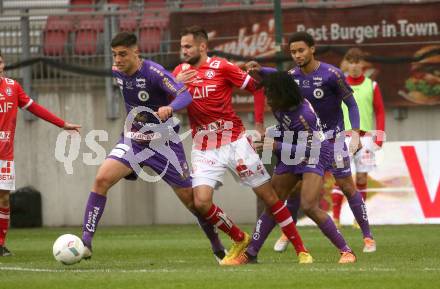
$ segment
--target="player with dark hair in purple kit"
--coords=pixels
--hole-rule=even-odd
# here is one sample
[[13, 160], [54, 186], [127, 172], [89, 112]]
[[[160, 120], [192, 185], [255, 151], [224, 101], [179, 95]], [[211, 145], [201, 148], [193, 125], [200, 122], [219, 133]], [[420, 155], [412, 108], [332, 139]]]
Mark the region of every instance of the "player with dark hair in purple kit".
[[[265, 75], [262, 82], [268, 102], [278, 123], [274, 129], [267, 129], [266, 137], [274, 137], [274, 150], [278, 160], [275, 167], [271, 182], [280, 199], [286, 199], [290, 191], [302, 180], [300, 191], [301, 203], [304, 213], [313, 220], [327, 237], [340, 251], [341, 255], [339, 263], [351, 263], [357, 261], [355, 256], [341, 234], [334, 225], [328, 224], [330, 217], [326, 212], [319, 208], [319, 198], [323, 183], [323, 175], [331, 160], [332, 144], [325, 138], [318, 118], [309, 101], [302, 96], [297, 84], [287, 72], [277, 72]], [[267, 237], [276, 224], [269, 214], [263, 213], [259, 219], [253, 235], [253, 239], [245, 252], [232, 261], [236, 265], [256, 262], [258, 253]], [[295, 155], [294, 159], [290, 159], [291, 154]]]
[[[216, 258], [220, 261], [225, 255], [225, 250], [219, 239], [214, 227], [194, 210], [192, 183], [188, 166], [181, 141], [177, 134], [179, 127], [178, 122], [171, 118], [173, 112], [184, 108], [191, 103], [192, 98], [182, 83], [178, 83], [173, 76], [160, 65], [151, 61], [140, 59], [136, 35], [123, 32], [116, 35], [111, 42], [114, 63], [113, 74], [121, 90], [128, 115], [123, 132], [119, 141], [99, 169], [85, 209], [82, 240], [86, 248], [83, 255], [84, 260], [90, 258], [92, 254], [92, 240], [105, 207], [108, 190], [122, 178], [134, 180], [143, 174], [142, 167], [147, 166], [154, 170], [158, 175], [153, 180], [162, 179], [169, 184], [182, 202], [197, 218], [202, 228], [209, 239]], [[170, 103], [169, 96], [175, 97]]]
[[[331, 154], [332, 160], [327, 170], [333, 174], [337, 184], [345, 194], [356, 220], [362, 229], [365, 246], [376, 246], [370, 230], [366, 208], [361, 195], [356, 189], [351, 174], [349, 154], [355, 154], [361, 147], [359, 139], [359, 129], [360, 125], [358, 108], [351, 89], [347, 82], [341, 70], [329, 64], [314, 59], [315, 45], [313, 37], [305, 32], [295, 32], [289, 40], [289, 47], [292, 58], [297, 66], [288, 72], [298, 85], [303, 96], [310, 102], [320, 119], [326, 139], [333, 144]], [[348, 153], [345, 145], [344, 120], [341, 103], [346, 104], [354, 136], [351, 141]], [[264, 75], [277, 70], [262, 66], [255, 62], [250, 62], [246, 65], [250, 72], [258, 72]], [[290, 197], [287, 203], [294, 216], [299, 207], [299, 197]], [[334, 227], [334, 222], [329, 218], [326, 222], [325, 227]], [[282, 236], [279, 241], [284, 241]]]

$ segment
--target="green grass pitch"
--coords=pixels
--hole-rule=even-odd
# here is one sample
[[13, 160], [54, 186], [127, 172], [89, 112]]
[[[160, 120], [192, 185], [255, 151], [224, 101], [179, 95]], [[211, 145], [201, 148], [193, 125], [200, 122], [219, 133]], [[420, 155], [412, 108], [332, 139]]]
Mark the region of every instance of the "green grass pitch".
[[[170, 225], [166, 226], [127, 227], [100, 227], [94, 241], [94, 255], [92, 260], [69, 266], [65, 266], [56, 262], [52, 256], [52, 244], [59, 235], [66, 233], [81, 234], [78, 228], [11, 229], [8, 240], [8, 247], [15, 255], [11, 257], [0, 257], [0, 289], [52, 288], [91, 288], [95, 289], [132, 288], [185, 288], [198, 289], [219, 288], [223, 289], [260, 288], [363, 289], [400, 289], [404, 288], [419, 289], [431, 289], [440, 288], [440, 225], [378, 226], [372, 227], [378, 244], [378, 252], [370, 254], [361, 253], [362, 243], [360, 231], [349, 227], [343, 227], [342, 232], [357, 254], [358, 260], [357, 264], [337, 265], [338, 253], [316, 227], [299, 227], [300, 232], [315, 259], [315, 264], [301, 265], [297, 264], [293, 248], [282, 254], [272, 251], [272, 246], [278, 235], [278, 231], [272, 234], [259, 256], [259, 264], [224, 268], [216, 263], [210, 250], [208, 241], [196, 225]], [[252, 229], [251, 225], [241, 226], [249, 233]], [[225, 245], [229, 246], [230, 242], [227, 238], [223, 238]]]

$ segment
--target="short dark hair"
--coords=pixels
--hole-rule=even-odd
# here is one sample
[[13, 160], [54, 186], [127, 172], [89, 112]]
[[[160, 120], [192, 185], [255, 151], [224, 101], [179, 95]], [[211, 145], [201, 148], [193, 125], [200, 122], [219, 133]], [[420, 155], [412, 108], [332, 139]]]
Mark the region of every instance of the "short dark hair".
[[294, 109], [300, 105], [304, 101], [304, 97], [301, 93], [299, 88], [293, 77], [286, 72], [276, 72], [265, 75], [262, 81], [262, 84], [265, 90], [265, 94], [267, 98], [269, 106], [271, 107], [273, 111], [285, 111], [289, 110]]
[[291, 43], [296, 42], [302, 41], [306, 43], [309, 47], [315, 46], [315, 42], [313, 36], [310, 34], [304, 31], [301, 31], [293, 33], [289, 39], [288, 45], [290, 46]]
[[195, 25], [194, 26], [190, 26], [185, 28], [181, 31], [181, 36], [185, 36], [190, 34], [194, 36], [194, 39], [199, 40], [197, 41], [203, 40], [207, 42], [208, 40], [208, 35], [205, 29], [199, 26]]
[[364, 60], [365, 60], [366, 55], [367, 54], [360, 49], [360, 48], [355, 47], [349, 49], [344, 56], [343, 60], [350, 62], [358, 62]]
[[116, 35], [113, 38], [111, 42], [111, 47], [113, 48], [118, 46], [131, 47], [137, 44], [137, 38], [135, 34], [127, 32], [121, 32]]

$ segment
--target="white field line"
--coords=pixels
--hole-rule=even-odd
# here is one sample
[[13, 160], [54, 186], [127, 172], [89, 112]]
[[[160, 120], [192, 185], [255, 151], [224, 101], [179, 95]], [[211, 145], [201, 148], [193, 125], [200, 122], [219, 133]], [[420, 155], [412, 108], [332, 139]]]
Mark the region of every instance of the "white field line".
[[[186, 271], [191, 272], [212, 272], [212, 269], [208, 270], [199, 269], [195, 270], [159, 269], [135, 269], [131, 270], [119, 269], [59, 269], [37, 268], [15, 267], [1, 266], [0, 271], [10, 271], [31, 272], [54, 273], [125, 273], [161, 273], [184, 272]], [[401, 270], [394, 268], [380, 268], [376, 267], [366, 268], [350, 268], [346, 267], [334, 268], [319, 268], [310, 267], [306, 268], [298, 268], [294, 271], [305, 272], [395, 272]], [[440, 271], [440, 267], [436, 268], [418, 268], [416, 269], [412, 268], [411, 271]], [[266, 271], [261, 269], [255, 270], [251, 269], [248, 267], [240, 267], [239, 271], [254, 272]], [[227, 268], [227, 271], [236, 271], [237, 267], [233, 268]], [[272, 271], [269, 267], [267, 271]]]

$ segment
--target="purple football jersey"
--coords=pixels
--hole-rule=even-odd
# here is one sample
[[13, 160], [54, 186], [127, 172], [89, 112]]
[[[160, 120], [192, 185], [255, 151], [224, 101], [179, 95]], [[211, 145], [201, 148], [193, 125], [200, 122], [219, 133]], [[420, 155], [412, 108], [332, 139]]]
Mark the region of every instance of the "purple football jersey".
[[184, 92], [188, 94], [183, 84], [176, 82], [175, 77], [158, 64], [148, 60], [144, 60], [139, 70], [130, 76], [113, 69], [113, 74], [122, 93], [128, 115], [126, 125], [131, 126], [125, 128], [122, 136], [108, 157], [122, 162], [135, 171], [126, 179], [136, 179], [143, 166], [150, 166], [165, 182], [174, 187], [191, 187], [191, 180], [188, 166], [181, 141], [177, 133], [180, 128], [173, 117], [162, 123], [154, 113], [161, 107], [170, 105], [171, 100]]
[[129, 76], [117, 70], [113, 70], [113, 76], [114, 76], [123, 96], [127, 112], [128, 113], [134, 109], [140, 107], [145, 107], [150, 110], [136, 113], [135, 121], [135, 125], [138, 129], [147, 123], [159, 123], [159, 119], [150, 112], [157, 111], [159, 107], [171, 104], [171, 98], [177, 97], [178, 95], [186, 90], [185, 86], [181, 83], [177, 82], [172, 74], [165, 70], [161, 65], [149, 60], [143, 60], [141, 68], [137, 71], [133, 75]]
[[345, 77], [341, 70], [329, 64], [320, 61], [318, 68], [314, 71], [306, 75], [302, 72], [300, 68], [296, 67], [290, 70], [289, 73], [294, 78], [298, 85], [303, 96], [309, 100], [320, 119], [322, 126], [327, 138], [332, 138], [338, 133], [344, 130], [344, 120], [341, 105], [343, 99], [352, 95], [352, 90], [345, 80]]
[[[324, 137], [319, 119], [312, 106], [306, 99], [297, 109], [286, 111], [278, 111], [273, 113], [278, 122], [274, 133], [281, 135], [274, 138], [279, 144], [283, 143], [284, 146], [278, 145], [275, 153], [278, 159], [275, 171], [276, 174], [281, 174], [289, 172], [296, 174], [301, 174], [307, 172], [312, 172], [322, 176], [325, 170], [330, 164], [330, 157], [331, 145]], [[293, 153], [295, 154], [294, 159], [286, 159]], [[268, 133], [269, 136], [273, 133]]]

